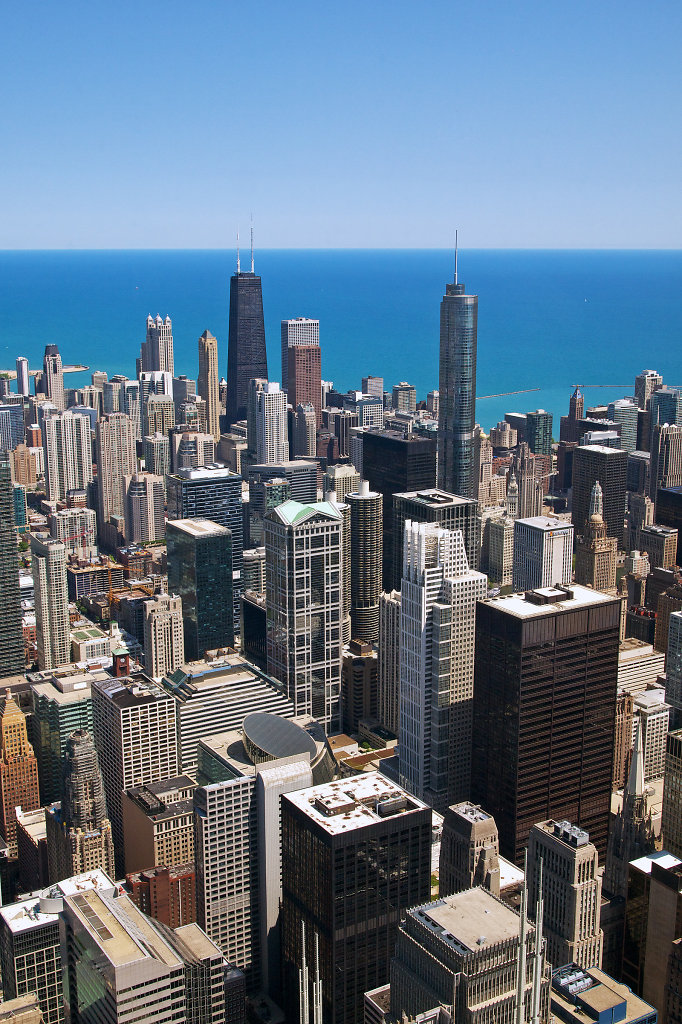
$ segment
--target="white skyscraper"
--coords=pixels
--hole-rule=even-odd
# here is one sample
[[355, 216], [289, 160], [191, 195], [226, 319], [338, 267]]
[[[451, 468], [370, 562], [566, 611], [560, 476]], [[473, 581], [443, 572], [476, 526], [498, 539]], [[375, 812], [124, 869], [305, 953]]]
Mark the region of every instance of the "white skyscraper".
[[287, 461], [289, 456], [287, 414], [287, 395], [276, 382], [268, 382], [256, 394], [256, 416], [257, 458], [258, 464], [271, 464]]
[[69, 490], [83, 490], [93, 480], [93, 459], [91, 429], [89, 416], [67, 411], [44, 417], [42, 427], [47, 493], [48, 499], [52, 501], [63, 500]]
[[133, 424], [129, 417], [121, 413], [116, 413], [100, 418], [97, 428], [98, 479], [98, 489], [100, 520], [100, 529], [115, 516], [125, 518], [126, 493], [123, 477], [135, 475], [137, 469], [136, 448]]
[[433, 523], [417, 523], [407, 519], [404, 530], [404, 550], [401, 595], [399, 772], [401, 785], [442, 813], [451, 804], [468, 797], [471, 771], [471, 748], [476, 602], [487, 595], [486, 575], [469, 569], [462, 532], [443, 530]]
[[151, 676], [158, 679], [180, 667], [184, 662], [184, 639], [181, 598], [167, 594], [156, 594], [153, 599], [144, 602], [144, 642], [146, 671]]
[[165, 500], [165, 487], [163, 477], [151, 474], [137, 474], [123, 478], [127, 501], [126, 514], [126, 540], [141, 544], [163, 540], [165, 532], [164, 504]]
[[48, 524], [51, 536], [65, 544], [68, 553], [72, 553], [87, 557], [97, 556], [97, 533], [96, 514], [94, 510], [82, 507], [66, 508], [48, 515]]
[[35, 599], [36, 629], [39, 669], [52, 669], [69, 663], [71, 659], [70, 628], [66, 563], [66, 549], [63, 543], [44, 534], [32, 534], [30, 539]]
[[17, 387], [17, 394], [21, 395], [25, 397], [29, 395], [29, 361], [24, 357], [18, 357], [16, 361]]
[[572, 579], [573, 539], [574, 530], [572, 524], [551, 516], [538, 516], [525, 519], [516, 519], [514, 526], [513, 553], [513, 590], [517, 592], [570, 584]]
[[206, 403], [206, 420], [207, 430], [213, 437], [216, 442], [220, 440], [220, 425], [219, 421], [220, 413], [218, 355], [217, 339], [209, 331], [205, 331], [199, 339], [198, 345], [199, 351], [199, 371], [197, 383], [197, 391]]
[[162, 320], [161, 316], [157, 315], [156, 319], [148, 316], [146, 324], [146, 339], [141, 348], [141, 370], [167, 372], [172, 377], [174, 373], [174, 362], [172, 324], [169, 316]]
[[56, 345], [46, 345], [43, 364], [43, 378], [42, 383], [44, 392], [47, 396], [49, 401], [53, 403], [58, 410], [64, 410], [66, 407], [64, 389], [62, 360]]
[[135, 439], [138, 440], [142, 438], [141, 425], [142, 420], [141, 415], [140, 381], [136, 380], [133, 381], [127, 380], [121, 383], [120, 398], [120, 411], [129, 417], [133, 425], [133, 431]]
[[319, 320], [302, 317], [281, 321], [281, 356], [282, 378], [282, 388], [286, 391], [288, 387], [288, 350], [290, 346], [300, 345], [304, 346], [319, 345]]

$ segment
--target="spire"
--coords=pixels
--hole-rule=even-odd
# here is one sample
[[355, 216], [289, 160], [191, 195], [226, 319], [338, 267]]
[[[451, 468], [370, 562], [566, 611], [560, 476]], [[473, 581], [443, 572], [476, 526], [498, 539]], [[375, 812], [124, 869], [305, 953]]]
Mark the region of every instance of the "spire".
[[603, 492], [599, 481], [597, 480], [594, 485], [591, 492], [590, 509], [590, 517], [596, 515], [603, 518]]
[[531, 1000], [531, 1024], [540, 1024], [540, 1014], [541, 992], [543, 973], [543, 958], [542, 954], [544, 902], [543, 897], [543, 860], [540, 856], [538, 867], [537, 883], [538, 887], [535, 914], [535, 938], [533, 972], [533, 980]]
[[319, 961], [319, 933], [315, 933], [315, 979], [313, 983], [313, 1024], [322, 1024], [322, 984], [320, 976]]
[[640, 718], [637, 725], [637, 732], [626, 790], [627, 794], [630, 798], [642, 797], [645, 792], [644, 759], [643, 739], [642, 730], [642, 722]]
[[240, 272], [240, 258], [239, 237], [239, 229], [237, 229], [237, 274], [241, 273]]
[[458, 282], [458, 231], [456, 228], [455, 256], [455, 266], [454, 283], [457, 284]]
[[253, 219], [251, 222], [251, 273], [254, 274], [254, 255], [253, 232]]
[[524, 878], [521, 893], [518, 959], [517, 963], [516, 1006], [515, 1024], [525, 1024], [526, 1019], [525, 1010], [526, 953], [527, 902], [528, 895], [527, 886], [527, 849], [524, 858]]
[[301, 921], [301, 939], [302, 947], [301, 966], [299, 970], [299, 1020], [300, 1024], [309, 1024], [309, 979], [306, 958], [305, 929], [305, 923]]

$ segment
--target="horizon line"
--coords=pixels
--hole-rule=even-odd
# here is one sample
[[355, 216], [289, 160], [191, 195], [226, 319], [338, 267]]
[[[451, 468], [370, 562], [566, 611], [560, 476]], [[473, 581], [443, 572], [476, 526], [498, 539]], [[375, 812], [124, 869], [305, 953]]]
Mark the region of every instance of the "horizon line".
[[[90, 246], [0, 247], [0, 253], [131, 252], [234, 252], [234, 247], [218, 246], [176, 246], [154, 247], [130, 245], [131, 246]], [[468, 252], [668, 252], [675, 253], [682, 252], [682, 246], [645, 246], [641, 247], [629, 246], [602, 245], [602, 246], [479, 246], [466, 247], [461, 251]], [[449, 252], [453, 251], [452, 246], [345, 246], [259, 246], [257, 252]]]

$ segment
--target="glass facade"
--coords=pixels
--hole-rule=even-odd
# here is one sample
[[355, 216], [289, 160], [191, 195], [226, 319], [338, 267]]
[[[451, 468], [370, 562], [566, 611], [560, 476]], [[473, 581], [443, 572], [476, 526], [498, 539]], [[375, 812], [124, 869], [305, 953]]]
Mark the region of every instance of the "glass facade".
[[24, 672], [25, 666], [21, 607], [19, 587], [19, 563], [15, 528], [14, 497], [10, 459], [7, 451], [0, 451], [0, 676], [7, 676]]
[[261, 278], [253, 273], [237, 273], [231, 277], [230, 292], [227, 382], [227, 419], [229, 424], [247, 418], [248, 383], [251, 379], [258, 378], [268, 379]]
[[[207, 651], [234, 645], [232, 553], [232, 537], [229, 529], [219, 527], [215, 524], [201, 520], [188, 524], [168, 522], [166, 531], [169, 592], [181, 596], [186, 661], [202, 659]], [[203, 536], [196, 533], [205, 523], [207, 531]]]
[[440, 319], [439, 406], [438, 457], [439, 485], [442, 489], [463, 497], [473, 497], [476, 472], [474, 465], [474, 439], [476, 382], [478, 296], [465, 294], [465, 284], [449, 283], [441, 304]]

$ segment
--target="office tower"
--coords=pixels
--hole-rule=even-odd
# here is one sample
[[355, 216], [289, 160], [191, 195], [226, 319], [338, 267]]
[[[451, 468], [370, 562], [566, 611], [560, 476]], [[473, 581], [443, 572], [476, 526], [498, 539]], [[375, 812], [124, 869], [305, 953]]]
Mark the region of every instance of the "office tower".
[[262, 545], [263, 539], [263, 523], [265, 515], [271, 510], [291, 498], [291, 487], [289, 481], [282, 477], [274, 476], [269, 479], [264, 479], [262, 473], [254, 474], [249, 475], [249, 529], [250, 541], [252, 545]]
[[103, 671], [85, 675], [82, 671], [71, 672], [68, 668], [52, 673], [46, 673], [47, 678], [40, 676], [39, 681], [31, 683], [31, 695], [33, 716], [32, 732], [38, 765], [40, 792], [44, 803], [49, 804], [62, 799], [62, 765], [68, 739], [73, 732], [79, 730], [92, 731], [92, 705], [90, 680], [94, 674], [106, 679], [109, 675]]
[[51, 883], [98, 868], [113, 877], [115, 873], [114, 848], [111, 825], [107, 815], [104, 785], [98, 757], [91, 735], [86, 730], [78, 730], [69, 737], [65, 750], [61, 804], [48, 809], [46, 817], [49, 875]]
[[620, 447], [629, 452], [634, 452], [637, 448], [638, 407], [635, 401], [626, 398], [610, 403], [608, 407], [608, 419], [621, 425], [620, 438]]
[[173, 374], [165, 371], [146, 371], [140, 373], [138, 384], [138, 397], [141, 410], [151, 396], [163, 396], [172, 398], [173, 394]]
[[301, 346], [319, 348], [319, 320], [310, 319], [305, 317], [300, 317], [289, 320], [281, 320], [281, 361], [282, 387], [285, 391], [289, 391], [289, 379], [288, 375], [289, 359], [289, 348]]
[[10, 457], [6, 451], [0, 451], [0, 677], [22, 673], [25, 668], [25, 663], [22, 627], [22, 615], [19, 582], [19, 563], [13, 501], [13, 489]]
[[652, 393], [649, 402], [651, 428], [658, 424], [680, 425], [682, 418], [682, 394], [679, 389], [663, 386]]
[[344, 650], [342, 662], [342, 678], [341, 683], [343, 718], [342, 725], [343, 731], [350, 736], [358, 733], [361, 720], [377, 720], [377, 676], [378, 660], [377, 653], [372, 644], [353, 639]]
[[506, 514], [498, 518], [489, 520], [489, 546], [487, 571], [491, 580], [502, 586], [507, 586], [512, 584], [513, 579], [515, 520]]
[[546, 943], [546, 955], [551, 964], [559, 966], [574, 962], [582, 967], [601, 966], [603, 935], [600, 926], [601, 894], [602, 885], [601, 876], [598, 872], [598, 853], [587, 832], [565, 820], [560, 821], [548, 820], [536, 824], [530, 829], [527, 865], [528, 904], [532, 907], [537, 904], [540, 888], [543, 896], [543, 933]]
[[436, 480], [436, 440], [414, 434], [404, 435], [395, 431], [367, 432], [363, 434], [363, 474], [372, 489], [381, 493], [383, 497], [383, 533], [384, 543], [382, 576], [384, 589], [388, 590], [399, 585], [393, 574], [394, 545], [393, 508], [393, 494], [434, 489]]
[[[342, 458], [350, 457], [350, 443], [351, 431], [359, 427], [359, 416], [357, 410], [344, 408], [337, 410], [328, 410], [328, 423], [329, 429], [338, 444], [338, 456]], [[319, 453], [327, 458], [327, 451]], [[320, 439], [324, 436], [321, 432]]]
[[477, 517], [478, 507], [476, 501], [472, 499], [462, 498], [435, 488], [426, 489], [392, 494], [393, 520], [392, 524], [393, 546], [393, 568], [391, 580], [393, 586], [399, 589], [403, 571], [404, 525], [406, 521], [433, 523], [444, 529], [462, 532], [468, 563], [471, 568], [478, 568], [480, 543], [479, 528]]
[[654, 525], [654, 505], [650, 498], [644, 494], [628, 492], [627, 537], [626, 549], [629, 551], [640, 550], [640, 531], [643, 526]]
[[656, 519], [659, 524], [678, 529], [678, 545], [676, 559], [676, 564], [682, 565], [682, 487], [660, 488], [657, 493], [656, 508]]
[[427, 410], [433, 417], [438, 418], [439, 414], [439, 390], [433, 390], [427, 393]]
[[398, 931], [395, 958], [391, 965], [390, 1006], [397, 1019], [439, 1019], [431, 1016], [441, 1005], [452, 1007], [452, 1021], [489, 1020], [498, 1024], [530, 1020], [539, 1022], [549, 1020], [550, 967], [546, 960], [541, 936], [528, 921], [524, 905], [521, 916], [484, 889], [476, 888], [409, 909]]
[[124, 477], [134, 475], [137, 471], [137, 464], [135, 438], [132, 422], [126, 414], [115, 413], [103, 417], [98, 421], [97, 434], [99, 525], [101, 534], [104, 525], [114, 517], [125, 518], [126, 494], [124, 484]]
[[59, 410], [64, 410], [66, 406], [64, 389], [62, 360], [56, 345], [46, 345], [43, 363], [42, 389], [48, 400]]
[[183, 417], [183, 407], [188, 406], [196, 402], [196, 396], [197, 386], [195, 380], [184, 375], [174, 376], [172, 380], [172, 395], [175, 411], [175, 421], [179, 423], [187, 422]]
[[8, 689], [0, 699], [0, 831], [7, 844], [10, 857], [17, 857], [15, 808], [20, 807], [26, 812], [40, 807], [37, 761], [32, 746], [28, 741], [25, 718]]
[[147, 915], [162, 923], [174, 928], [196, 921], [196, 879], [194, 862], [171, 866], [156, 866], [135, 872], [126, 872], [126, 891], [137, 907]]
[[532, 590], [560, 585], [570, 584], [572, 576], [573, 538], [573, 526], [569, 523], [550, 516], [539, 516], [527, 519], [516, 519], [514, 523], [513, 588], [516, 591]]
[[682, 865], [676, 857], [665, 851], [650, 854], [631, 863], [624, 935], [622, 980], [643, 998], [662, 1011], [661, 1019], [671, 1022], [671, 1018], [664, 1013], [669, 996], [680, 996], [671, 991], [671, 985], [679, 971], [679, 953], [680, 921], [682, 917]]
[[677, 560], [678, 530], [670, 527], [650, 524], [652, 525], [644, 525], [640, 528], [638, 540], [638, 547], [649, 556], [650, 566], [668, 569], [675, 567]]
[[265, 464], [252, 466], [249, 475], [249, 479], [258, 476], [264, 481], [276, 478], [284, 478], [289, 482], [291, 498], [302, 503], [316, 502], [317, 498], [317, 475], [318, 467], [316, 462], [300, 459], [284, 461], [270, 465]]
[[662, 376], [655, 371], [651, 370], [647, 370], [636, 376], [634, 388], [636, 401], [640, 409], [648, 409], [651, 396], [658, 388], [662, 387], [663, 381]]
[[266, 551], [266, 589], [268, 610], [267, 653], [268, 672], [284, 683], [287, 694], [294, 704], [296, 714], [311, 714], [324, 724], [326, 731], [333, 733], [340, 728], [341, 626], [343, 598], [342, 589], [342, 512], [328, 502], [304, 504], [291, 500], [272, 510], [264, 520], [264, 540]]
[[29, 361], [24, 357], [17, 357], [16, 363], [17, 394], [26, 397], [30, 394], [29, 381]]
[[23, 405], [18, 403], [0, 404], [0, 448], [5, 448], [9, 450], [13, 450], [24, 442], [25, 437], [24, 416]]
[[369, 375], [362, 378], [361, 385], [361, 390], [363, 394], [377, 396], [383, 399], [384, 389], [384, 377]]
[[145, 666], [148, 674], [157, 679], [176, 670], [185, 662], [182, 610], [182, 602], [178, 596], [166, 594], [156, 594], [152, 599], [144, 603], [144, 638]]
[[[268, 383], [267, 379], [263, 378], [253, 378], [248, 381], [247, 388], [246, 430], [247, 452], [252, 459], [256, 459], [258, 430], [258, 394]], [[235, 424], [231, 429], [235, 430]]]
[[334, 492], [337, 502], [341, 503], [345, 502], [346, 493], [357, 491], [360, 485], [361, 476], [353, 464], [339, 464], [328, 467], [323, 479], [323, 494]]
[[242, 478], [220, 464], [194, 469], [181, 469], [166, 478], [169, 520], [190, 519], [208, 519], [230, 530], [232, 543], [233, 602], [235, 632], [239, 631], [243, 540]]
[[290, 404], [295, 408], [300, 404], [311, 404], [315, 411], [317, 427], [321, 426], [321, 350], [319, 344], [306, 345], [296, 344], [288, 347], [288, 360], [287, 391]]
[[294, 437], [294, 457], [299, 458], [314, 458], [316, 454], [316, 417], [314, 407], [309, 403], [298, 405], [296, 411]]
[[379, 605], [379, 634], [378, 657], [377, 698], [377, 715], [382, 725], [397, 736], [399, 728], [400, 718], [400, 620], [401, 599], [399, 591], [394, 590], [380, 594]]
[[572, 518], [576, 535], [584, 535], [589, 520], [593, 486], [599, 481], [603, 494], [603, 517], [607, 527], [607, 536], [616, 538], [619, 549], [623, 549], [626, 496], [627, 452], [598, 445], [588, 445], [576, 448], [573, 455], [573, 491]]
[[473, 435], [475, 418], [478, 296], [466, 294], [464, 285], [458, 282], [456, 255], [454, 283], [448, 284], [440, 308], [439, 414], [438, 447], [438, 484], [441, 489], [465, 497], [474, 497]]
[[168, 522], [166, 534], [169, 591], [180, 596], [182, 609], [185, 657], [190, 662], [205, 656], [206, 651], [234, 646], [232, 555], [232, 542], [230, 529], [205, 519], [185, 519]]
[[[600, 483], [596, 481], [592, 490], [589, 519], [586, 525], [585, 534], [578, 538], [575, 565], [575, 582], [599, 590], [609, 590], [616, 587], [616, 568], [617, 542], [615, 537], [608, 537], [606, 524], [603, 518], [603, 499]], [[561, 582], [570, 582], [570, 579]]]
[[678, 729], [682, 727], [682, 612], [674, 611], [669, 616], [667, 656], [665, 665], [666, 673], [666, 700], [671, 709], [671, 728]]
[[279, 383], [266, 382], [262, 389], [256, 393], [256, 430], [257, 442], [256, 446], [257, 462], [261, 464], [271, 464], [286, 461], [289, 453], [287, 422], [287, 394], [280, 390]]
[[500, 887], [499, 843], [497, 828], [494, 818], [484, 810], [465, 800], [448, 808], [445, 813], [441, 840], [439, 866], [439, 894], [441, 898], [479, 886], [499, 897]]
[[174, 777], [178, 774], [178, 746], [176, 730], [175, 702], [164, 689], [141, 672], [132, 676], [94, 680], [92, 686], [93, 734], [104, 781], [106, 802], [114, 840], [117, 877], [123, 873], [124, 855], [121, 795], [124, 789]]
[[[472, 800], [494, 815], [499, 831], [501, 853], [520, 864], [532, 824], [551, 817], [576, 821], [587, 831], [602, 857], [605, 853], [610, 804], [614, 722], [616, 707], [620, 610], [620, 600], [577, 586], [510, 596], [480, 602], [477, 609], [472, 762], [477, 766], [472, 775]], [[502, 774], [499, 769], [501, 763], [510, 765]]]
[[[358, 428], [375, 429], [381, 430], [384, 426], [384, 412], [383, 401], [378, 397], [366, 396], [361, 398], [354, 403], [354, 407], [358, 417]], [[347, 447], [348, 454], [350, 455], [350, 438], [349, 436]]]
[[392, 406], [396, 411], [412, 412], [416, 412], [416, 388], [405, 381], [393, 386], [392, 393]]
[[633, 711], [634, 721], [641, 731], [644, 750], [644, 766], [645, 782], [650, 783], [663, 777], [665, 768], [666, 739], [669, 727], [670, 706], [665, 702], [665, 690], [660, 686], [634, 696], [633, 703]]
[[[305, 929], [307, 960], [314, 963], [315, 935], [319, 941], [320, 974], [322, 985], [322, 1019], [329, 1024], [353, 1024], [361, 1018], [363, 993], [387, 981], [399, 923], [407, 908], [425, 902], [430, 892], [430, 854], [431, 810], [376, 772], [303, 790], [282, 796], [282, 958], [286, 1020], [298, 1020], [298, 971], [302, 958], [302, 925]], [[386, 901], [385, 878], [391, 878], [391, 899]], [[353, 920], [353, 928], [340, 928], [337, 921]]]
[[146, 322], [146, 338], [141, 347], [140, 371], [145, 372], [168, 372], [172, 378], [174, 372], [174, 362], [173, 345], [172, 322], [168, 315], [163, 320], [159, 314], [154, 318], [149, 315]]
[[67, 578], [66, 569], [66, 549], [64, 544], [51, 538], [46, 534], [33, 534], [30, 539], [35, 599], [37, 649], [40, 670], [55, 668], [69, 663], [71, 659]]
[[471, 771], [471, 742], [476, 602], [486, 596], [487, 582], [485, 575], [469, 569], [461, 532], [444, 531], [434, 524], [413, 523], [405, 522], [404, 565], [401, 595], [399, 776], [401, 785], [442, 813], [453, 802], [466, 798], [469, 791]]
[[197, 383], [197, 391], [206, 403], [206, 410], [207, 430], [217, 442], [220, 437], [220, 426], [219, 421], [220, 411], [219, 388], [218, 351], [217, 339], [207, 330], [201, 336], [198, 343], [199, 357], [199, 373]]
[[675, 488], [682, 485], [682, 426], [663, 424], [657, 424], [652, 428], [649, 488], [649, 495], [656, 504], [659, 489]]
[[666, 751], [664, 785], [663, 793], [661, 823], [662, 844], [664, 849], [677, 857], [682, 856], [682, 730], [668, 732], [666, 739]]
[[140, 440], [143, 436], [141, 426], [142, 421], [141, 408], [141, 381], [122, 381], [120, 396], [120, 411], [129, 417], [131, 421], [133, 429], [133, 435], [136, 440]]
[[552, 448], [552, 425], [553, 419], [552, 414], [542, 410], [526, 413], [526, 439], [531, 453], [551, 456]]
[[244, 550], [243, 557], [242, 582], [244, 591], [250, 590], [260, 594], [265, 594], [265, 550], [264, 546]]
[[171, 396], [151, 394], [142, 406], [142, 432], [144, 436], [156, 433], [168, 434], [175, 425], [175, 406]]
[[241, 272], [239, 254], [237, 252], [237, 269], [230, 281], [227, 386], [227, 422], [232, 424], [246, 417], [248, 382], [254, 378], [268, 379], [267, 360], [263, 311], [261, 277], [254, 274], [253, 246], [251, 247], [251, 272]]
[[62, 501], [69, 491], [86, 489], [88, 485], [93, 479], [93, 456], [90, 423], [88, 417], [68, 411], [44, 417], [42, 430], [45, 459], [45, 467], [47, 498], [52, 501]]
[[345, 502], [350, 506], [351, 546], [350, 552], [351, 566], [351, 604], [350, 609], [352, 638], [371, 644], [378, 642], [379, 630], [379, 598], [381, 593], [382, 547], [382, 522], [383, 514], [381, 493], [370, 491], [368, 481], [362, 480], [357, 491], [346, 493]]
[[164, 496], [164, 482], [162, 477], [147, 473], [124, 477], [124, 487], [126, 494], [126, 510], [125, 514], [126, 532], [126, 540], [138, 544], [163, 541], [165, 533]]
[[164, 492], [165, 490], [165, 477], [170, 471], [170, 442], [168, 436], [158, 433], [143, 438], [144, 459], [146, 472], [164, 479]]
[[121, 379], [119, 378], [104, 382], [102, 393], [102, 413], [107, 414], [123, 411], [121, 407], [121, 391], [125, 378]]
[[186, 775], [131, 788], [123, 792], [121, 802], [125, 848], [125, 873], [141, 871], [158, 865], [168, 867], [193, 863], [195, 851], [194, 835], [193, 794], [197, 787], [195, 782]]

